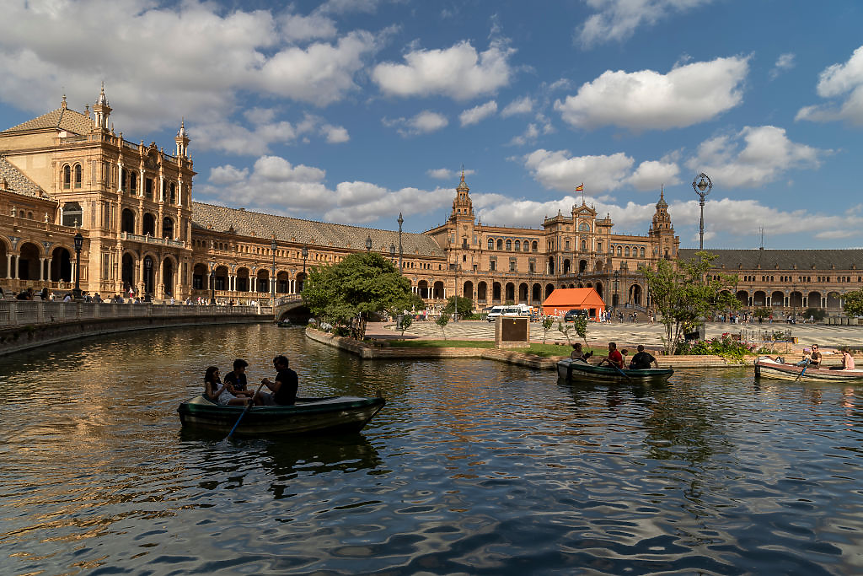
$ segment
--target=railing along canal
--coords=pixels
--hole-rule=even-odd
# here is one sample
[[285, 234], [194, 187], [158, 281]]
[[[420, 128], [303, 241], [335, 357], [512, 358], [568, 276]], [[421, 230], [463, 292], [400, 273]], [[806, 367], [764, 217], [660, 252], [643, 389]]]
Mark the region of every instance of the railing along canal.
[[273, 315], [272, 306], [226, 306], [149, 304], [133, 304], [35, 301], [3, 300], [0, 303], [0, 328], [6, 327], [78, 321], [96, 319], [189, 317], [202, 316], [232, 316]]

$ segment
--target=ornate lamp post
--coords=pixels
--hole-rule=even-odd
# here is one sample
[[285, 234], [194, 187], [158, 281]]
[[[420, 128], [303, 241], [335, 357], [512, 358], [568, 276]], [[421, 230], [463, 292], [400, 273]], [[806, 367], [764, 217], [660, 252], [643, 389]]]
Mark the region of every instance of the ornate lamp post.
[[277, 244], [274, 235], [271, 242], [272, 260], [271, 292], [273, 305], [275, 306], [276, 294], [276, 254]]
[[700, 199], [699, 201], [700, 209], [700, 223], [699, 227], [700, 233], [700, 238], [699, 249], [703, 251], [704, 223], [704, 219], [703, 215], [704, 211], [705, 199], [712, 189], [712, 182], [706, 174], [701, 173], [693, 180], [692, 185], [693, 189]]
[[454, 266], [455, 278], [454, 304], [453, 322], [458, 322], [458, 274], [460, 265], [457, 262]]
[[615, 270], [613, 276], [614, 277], [613, 284], [614, 296], [613, 300], [613, 304], [616, 308], [618, 306], [619, 296], [618, 298], [619, 284], [619, 277], [620, 273], [619, 270]]
[[75, 288], [73, 292], [73, 296], [75, 300], [79, 300], [82, 294], [80, 288], [80, 257], [83, 244], [83, 237], [79, 230], [74, 237], [74, 246], [76, 253], [76, 277]]
[[302, 250], [303, 266], [303, 277], [299, 287], [299, 292], [302, 292], [306, 276], [306, 261], [308, 257], [309, 252], [307, 246], [304, 245]]
[[367, 254], [371, 249], [373, 244], [369, 234], [366, 239], [365, 244], [367, 250]]
[[211, 302], [210, 304], [214, 306], [216, 304], [215, 297], [215, 261], [210, 261], [210, 275], [211, 297]]
[[402, 258], [403, 254], [402, 239], [402, 225], [404, 221], [401, 212], [397, 221], [399, 225], [399, 268], [400, 274], [402, 271]]
[[144, 302], [151, 302], [152, 276], [152, 268], [153, 264], [152, 260], [147, 256], [144, 260]]

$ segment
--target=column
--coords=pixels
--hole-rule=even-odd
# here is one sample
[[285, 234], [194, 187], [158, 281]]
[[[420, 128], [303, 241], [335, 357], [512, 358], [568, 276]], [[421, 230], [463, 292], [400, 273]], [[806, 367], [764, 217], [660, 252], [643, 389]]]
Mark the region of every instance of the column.
[[[123, 167], [124, 169], [123, 163], [118, 161], [118, 169], [117, 188], [116, 193], [122, 195], [123, 175]], [[122, 142], [121, 145], [122, 148]]]
[[11, 273], [12, 271], [12, 254], [10, 253], [11, 254], [7, 254], [7, 274], [6, 279], [12, 279]]
[[44, 257], [40, 257], [40, 276], [39, 280], [40, 282], [44, 282], [45, 278], [45, 263], [46, 259]]
[[19, 255], [15, 255], [15, 259], [14, 274], [11, 279], [19, 279], [19, 263], [20, 257]]
[[47, 280], [48, 282], [52, 282], [54, 281], [51, 276], [51, 270], [52, 260], [53, 260], [50, 256], [47, 260], [48, 267], [47, 270]]

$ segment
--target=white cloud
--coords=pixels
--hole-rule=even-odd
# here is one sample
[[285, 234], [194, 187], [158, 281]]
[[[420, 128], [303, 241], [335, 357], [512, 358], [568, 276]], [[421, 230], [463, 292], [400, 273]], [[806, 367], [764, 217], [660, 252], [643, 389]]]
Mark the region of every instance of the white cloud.
[[634, 163], [634, 159], [622, 153], [606, 155], [571, 157], [569, 151], [551, 151], [539, 149], [523, 157], [524, 164], [531, 172], [534, 178], [547, 188], [566, 191], [583, 182], [588, 192], [593, 193], [615, 190], [624, 184]]
[[321, 128], [322, 132], [326, 137], [326, 141], [329, 143], [344, 143], [349, 141], [350, 137], [347, 130], [343, 127], [326, 124]]
[[492, 100], [491, 101], [463, 111], [459, 117], [462, 127], [478, 123], [497, 112], [497, 105], [496, 101]]
[[[563, 120], [576, 127], [591, 128], [607, 125], [614, 125], [634, 130], [679, 128], [709, 120], [741, 103], [742, 97], [741, 86], [748, 72], [748, 57], [730, 57], [678, 66], [664, 75], [650, 69], [629, 73], [621, 71], [607, 71], [593, 81], [582, 85], [575, 96], [568, 96], [563, 102], [556, 100], [554, 108], [561, 113]], [[711, 86], [708, 91], [703, 86]]]
[[638, 190], [657, 190], [663, 185], [674, 185], [681, 182], [679, 177], [680, 169], [679, 165], [675, 162], [665, 161], [643, 161], [628, 179], [629, 183]]
[[774, 181], [790, 170], [804, 168], [817, 168], [823, 156], [830, 154], [833, 150], [824, 150], [793, 142], [788, 138], [784, 129], [772, 126], [746, 127], [736, 134], [719, 136], [703, 142], [699, 147], [696, 156], [687, 162], [687, 166], [695, 172], [706, 172], [715, 184], [727, 189], [737, 187], [759, 187]]
[[513, 101], [504, 108], [501, 113], [501, 116], [508, 117], [519, 114], [527, 114], [531, 113], [535, 104], [532, 98], [526, 96], [521, 98], [520, 98]]
[[406, 137], [424, 134], [436, 131], [443, 128], [448, 125], [449, 121], [445, 116], [435, 112], [426, 110], [419, 113], [412, 118], [382, 119], [382, 123], [388, 127], [394, 127], [401, 136]]
[[822, 98], [831, 98], [839, 101], [821, 105], [806, 106], [797, 112], [796, 120], [807, 120], [821, 122], [843, 121], [855, 126], [863, 126], [863, 46], [857, 48], [846, 63], [831, 65], [820, 74], [817, 91]]
[[[444, 168], [439, 168], [437, 169], [430, 169], [426, 171], [427, 175], [435, 179], [448, 180], [459, 180], [463, 170], [451, 170]], [[466, 169], [463, 171], [465, 176], [476, 174], [474, 170]]]
[[780, 55], [769, 75], [771, 80], [777, 78], [782, 73], [794, 68], [795, 64], [795, 55], [792, 53], [785, 53]]
[[[337, 38], [332, 23], [322, 16], [275, 16], [267, 10], [224, 10], [214, 3], [189, 0], [180, 3], [144, 2], [133, 0], [80, 0], [75, 2], [27, 3], [4, 3], [0, 27], [0, 100], [41, 113], [59, 106], [60, 94], [67, 93], [70, 106], [80, 111], [98, 95], [100, 81], [106, 81], [106, 92], [114, 110], [111, 120], [122, 131], [158, 129], [179, 124], [179, 115], [205, 123], [221, 123], [233, 113], [241, 91], [256, 91], [318, 105], [334, 103], [356, 88], [353, 77], [364, 65], [364, 59], [379, 48], [374, 37], [368, 32], [354, 31]], [[297, 47], [294, 41], [330, 38]]]
[[453, 188], [438, 188], [426, 191], [414, 188], [390, 190], [368, 182], [340, 182], [333, 191], [324, 184], [326, 174], [322, 169], [303, 165], [294, 166], [284, 158], [273, 156], [263, 156], [256, 161], [251, 171], [227, 165], [212, 169], [208, 183], [195, 188], [196, 199], [202, 196], [229, 205], [235, 204], [240, 197], [245, 207], [269, 213], [278, 213], [295, 216], [317, 217], [322, 206], [330, 207], [322, 216], [325, 221], [363, 223], [375, 221], [384, 213], [420, 214], [439, 208], [451, 200]]
[[507, 60], [514, 50], [507, 47], [503, 41], [493, 41], [488, 50], [478, 53], [469, 42], [463, 41], [447, 49], [415, 50], [404, 55], [405, 64], [381, 63], [373, 69], [371, 76], [385, 94], [404, 97], [438, 94], [462, 100], [493, 92], [509, 83], [513, 72]]
[[539, 130], [536, 124], [530, 123], [522, 134], [512, 138], [510, 145], [519, 146], [535, 142], [539, 134]]
[[583, 46], [588, 47], [610, 41], [620, 41], [630, 38], [637, 28], [643, 25], [653, 25], [673, 12], [684, 12], [710, 3], [715, 0], [585, 0], [589, 7], [598, 12], [590, 16], [577, 30], [577, 38]]
[[272, 110], [259, 110], [258, 114], [246, 114], [247, 119], [251, 119], [254, 125], [252, 129], [227, 121], [221, 121], [189, 125], [189, 129], [200, 150], [215, 150], [240, 155], [267, 155], [271, 144], [293, 144], [302, 137], [306, 138], [311, 134], [318, 134], [324, 137], [328, 143], [341, 143], [349, 141], [349, 135], [345, 128], [328, 124], [319, 116], [306, 114], [301, 121], [295, 124], [285, 121], [276, 122], [273, 117]]

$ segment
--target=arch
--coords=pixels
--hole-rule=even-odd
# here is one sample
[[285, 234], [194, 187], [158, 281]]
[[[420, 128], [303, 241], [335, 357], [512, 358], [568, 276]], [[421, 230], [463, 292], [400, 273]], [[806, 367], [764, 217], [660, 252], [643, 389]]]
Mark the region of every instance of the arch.
[[583, 273], [587, 271], [587, 261], [585, 260], [580, 260], [578, 264], [578, 271], [579, 273]]
[[523, 252], [528, 252], [529, 250], [529, 242], [528, 240], [524, 240], [522, 245], [523, 247]]
[[757, 306], [762, 307], [767, 305], [767, 296], [764, 291], [758, 290], [753, 293], [753, 306]]
[[426, 299], [430, 299], [430, 291], [428, 283], [426, 280], [420, 280], [417, 285], [418, 292], [421, 298]]
[[483, 302], [487, 301], [487, 291], [488, 289], [486, 281], [480, 281], [477, 285], [477, 301]]
[[828, 292], [826, 300], [826, 309], [840, 309], [840, 294], [836, 292]]
[[564, 259], [563, 264], [563, 274], [567, 274], [570, 273], [571, 265], [570, 260], [568, 259]]
[[289, 276], [288, 272], [284, 271], [278, 271], [276, 275], [276, 294], [287, 294], [289, 290]]
[[749, 306], [749, 295], [747, 291], [743, 290], [739, 290], [736, 294], [736, 298], [741, 306]]
[[789, 306], [793, 308], [801, 308], [803, 305], [803, 296], [801, 292], [795, 290], [790, 293], [789, 298]]
[[531, 251], [533, 252], [537, 252], [538, 250], [538, 243], [537, 241], [533, 241], [531, 247]]
[[220, 265], [215, 268], [215, 274], [214, 281], [215, 289], [221, 291], [230, 290], [229, 281], [229, 274], [228, 267], [224, 265]]
[[776, 290], [771, 293], [770, 300], [770, 305], [773, 307], [780, 307], [784, 306], [785, 295], [784, 292]]
[[0, 278], [6, 278], [7, 276], [11, 276], [7, 267], [8, 258], [7, 257], [10, 251], [5, 241], [5, 238], [0, 237]]
[[629, 302], [635, 306], [642, 306], [643, 288], [637, 283], [630, 286], [629, 293]]
[[629, 246], [626, 246], [624, 250], [624, 255], [625, 257], [629, 257], [630, 255], [630, 250]]
[[256, 281], [255, 292], [265, 294], [270, 292], [269, 279], [270, 281], [270, 271], [265, 268], [263, 268], [257, 271], [256, 277]]
[[76, 164], [74, 168], [74, 188], [81, 188], [83, 179], [82, 168], [81, 164]]
[[822, 294], [817, 291], [813, 291], [808, 293], [807, 300], [807, 306], [813, 308], [822, 308]]
[[432, 297], [435, 299], [443, 299], [445, 293], [444, 289], [444, 285], [442, 281], [436, 281], [433, 285], [433, 292]]
[[162, 227], [162, 238], [174, 239], [174, 220], [170, 217], [167, 216], [163, 218]]
[[164, 257], [162, 264], [162, 269], [161, 273], [162, 283], [162, 293], [167, 297], [174, 296], [175, 292], [174, 288], [175, 286], [175, 271], [177, 268], [173, 258], [169, 257]]
[[241, 267], [237, 269], [236, 276], [236, 285], [235, 290], [239, 292], [251, 292], [250, 275], [250, 270], [245, 267]]
[[521, 244], [520, 240], [515, 240], [514, 246], [514, 250], [517, 252], [521, 250]]
[[594, 288], [600, 297], [601, 298], [605, 297], [604, 296], [604, 287], [602, 283], [603, 282], [597, 282], [594, 287]]
[[595, 263], [594, 270], [596, 272], [602, 272], [604, 268], [604, 264], [601, 260], [597, 260]]
[[555, 260], [553, 256], [548, 257], [548, 273], [552, 275], [555, 274]]
[[512, 241], [511, 239], [507, 239], [505, 243], [506, 245], [506, 250], [508, 251], [512, 251]]
[[515, 286], [513, 282], [508, 282], [505, 287], [505, 301], [515, 301]]
[[554, 285], [550, 283], [545, 286], [545, 298], [548, 298], [554, 290]]
[[135, 225], [136, 215], [134, 211], [128, 208], [124, 208], [121, 215], [121, 232], [125, 232], [131, 234], [135, 234]]
[[135, 274], [136, 260], [132, 254], [126, 251], [121, 258], [121, 280], [123, 284], [124, 293], [128, 293], [129, 289], [135, 287], [135, 280], [134, 278]]
[[19, 247], [18, 268], [18, 279], [23, 280], [40, 280], [41, 252], [39, 246], [30, 242], [26, 242]]
[[150, 299], [154, 291], [156, 267], [154, 258], [150, 255], [146, 255], [142, 261], [143, 269], [143, 273], [142, 277], [143, 283], [143, 291], [146, 300]]
[[493, 238], [488, 238], [488, 250], [494, 250], [495, 243]]
[[501, 302], [501, 284], [498, 282], [492, 282], [492, 302]]
[[145, 213], [142, 220], [142, 234], [151, 236], [156, 237], [156, 219], [154, 215], [150, 213]]
[[640, 258], [644, 258], [645, 256], [645, 249], [644, 247], [640, 247], [639, 250], [639, 256]]
[[465, 281], [463, 284], [462, 291], [463, 297], [472, 300], [474, 299], [474, 294], [473, 283], [470, 281]]
[[62, 185], [63, 189], [71, 189], [71, 167], [68, 165], [64, 165], [62, 169]]
[[72, 268], [71, 253], [66, 247], [55, 247], [51, 254], [50, 273], [50, 279], [54, 281], [72, 282]]
[[518, 302], [520, 303], [524, 302], [525, 303], [529, 301], [529, 289], [527, 283], [520, 283], [518, 287]]
[[542, 301], [542, 286], [538, 283], [534, 283], [531, 290], [532, 294], [531, 295], [531, 300], [538, 303]]
[[503, 250], [503, 240], [501, 239], [497, 239], [497, 243], [496, 244], [497, 250]]
[[297, 274], [295, 279], [296, 281], [296, 289], [297, 293], [301, 293], [303, 289], [307, 274], [305, 272], [301, 272]]
[[617, 248], [617, 256], [622, 256], [622, 247], [618, 245]]

